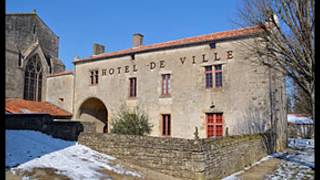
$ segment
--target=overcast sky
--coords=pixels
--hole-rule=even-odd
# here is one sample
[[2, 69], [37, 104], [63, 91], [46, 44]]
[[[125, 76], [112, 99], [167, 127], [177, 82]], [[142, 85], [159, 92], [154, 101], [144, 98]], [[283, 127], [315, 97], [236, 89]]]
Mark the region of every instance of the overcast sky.
[[188, 37], [239, 28], [234, 21], [235, 21], [240, 0], [157, 0], [118, 0], [114, 1], [108, 0], [6, 0], [6, 13], [27, 12], [31, 12], [34, 8], [40, 17], [60, 38], [59, 57], [65, 64], [67, 70], [73, 70], [73, 66], [72, 61], [75, 56], [86, 57], [92, 55], [92, 47], [94, 42], [100, 43], [106, 45], [106, 51], [111, 52], [132, 47], [132, 34], [141, 32], [144, 36], [144, 45], [156, 43]]

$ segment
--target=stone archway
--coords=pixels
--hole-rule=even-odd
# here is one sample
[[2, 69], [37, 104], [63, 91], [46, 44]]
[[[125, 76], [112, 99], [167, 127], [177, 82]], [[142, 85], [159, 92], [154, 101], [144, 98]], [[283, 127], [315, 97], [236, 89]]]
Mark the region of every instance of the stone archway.
[[78, 117], [76, 117], [82, 121], [96, 122], [96, 132], [101, 133], [103, 132], [106, 133], [108, 132], [108, 112], [106, 107], [102, 101], [97, 98], [92, 97], [84, 101], [81, 105], [78, 112]]

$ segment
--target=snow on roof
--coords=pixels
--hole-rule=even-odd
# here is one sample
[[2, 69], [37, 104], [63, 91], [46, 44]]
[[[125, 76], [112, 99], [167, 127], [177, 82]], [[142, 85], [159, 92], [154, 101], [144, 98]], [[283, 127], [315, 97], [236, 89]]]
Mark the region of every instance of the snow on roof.
[[287, 119], [289, 123], [298, 124], [312, 124], [314, 123], [312, 119], [308, 117], [302, 116], [304, 115], [296, 114], [288, 114], [287, 117]]

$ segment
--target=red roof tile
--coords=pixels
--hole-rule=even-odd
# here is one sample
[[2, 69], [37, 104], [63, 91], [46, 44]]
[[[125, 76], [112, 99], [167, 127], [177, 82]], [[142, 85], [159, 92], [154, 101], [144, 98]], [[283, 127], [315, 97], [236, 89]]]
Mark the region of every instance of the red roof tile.
[[64, 75], [73, 74], [73, 71], [65, 71], [61, 72], [49, 75], [46, 77], [54, 77]]
[[126, 55], [135, 53], [161, 49], [166, 48], [175, 47], [179, 46], [192, 44], [197, 43], [208, 42], [221, 39], [225, 39], [239, 37], [243, 36], [252, 35], [263, 31], [263, 28], [260, 26], [255, 26], [251, 27], [245, 28], [240, 29], [222, 32], [215, 33], [204, 35], [187, 38], [160, 43], [143, 46], [136, 47], [118, 51], [109, 53], [105, 53], [97, 55], [94, 55], [87, 58], [77, 60], [73, 62], [75, 64], [81, 62], [86, 62], [91, 60], [95, 60], [113, 57], [118, 56]]
[[71, 118], [72, 114], [69, 112], [60, 108], [59, 107], [48, 102], [43, 102], [31, 101], [22, 99], [14, 98], [8, 98], [7, 100], [6, 98], [5, 108], [6, 112], [14, 114], [18, 114], [25, 113], [27, 114], [32, 113], [44, 113], [49, 114], [54, 117], [57, 118]]

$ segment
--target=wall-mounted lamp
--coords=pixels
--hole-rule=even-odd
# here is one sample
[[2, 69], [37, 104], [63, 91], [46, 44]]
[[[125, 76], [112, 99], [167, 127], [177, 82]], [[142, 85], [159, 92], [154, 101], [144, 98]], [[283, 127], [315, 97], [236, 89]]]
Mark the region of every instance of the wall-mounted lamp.
[[213, 102], [212, 101], [210, 107], [212, 110], [215, 106]]

